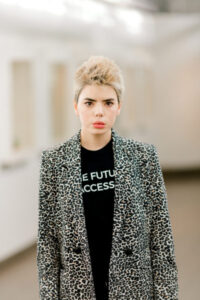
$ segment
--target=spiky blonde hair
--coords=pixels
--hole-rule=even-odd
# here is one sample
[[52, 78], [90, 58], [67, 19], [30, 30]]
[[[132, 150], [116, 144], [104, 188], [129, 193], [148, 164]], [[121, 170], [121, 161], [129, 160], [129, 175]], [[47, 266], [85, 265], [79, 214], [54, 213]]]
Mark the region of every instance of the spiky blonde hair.
[[102, 56], [91, 56], [88, 60], [83, 62], [78, 68], [75, 73], [75, 80], [74, 84], [75, 94], [75, 101], [78, 102], [79, 95], [85, 85], [90, 85], [94, 84], [101, 85], [108, 85], [114, 88], [117, 95], [118, 102], [121, 102], [122, 95], [124, 91], [124, 82], [121, 70], [114, 61], [106, 57]]

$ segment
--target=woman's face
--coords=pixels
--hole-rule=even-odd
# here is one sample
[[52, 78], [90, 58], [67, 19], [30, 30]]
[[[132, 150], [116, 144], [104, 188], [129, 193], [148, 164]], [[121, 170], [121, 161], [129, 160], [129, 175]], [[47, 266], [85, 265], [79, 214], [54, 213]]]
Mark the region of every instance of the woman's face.
[[[111, 128], [115, 122], [117, 115], [120, 115], [121, 104], [122, 103], [118, 104], [117, 95], [115, 91], [111, 86], [105, 85], [98, 85], [92, 84], [94, 85], [86, 85], [82, 90], [79, 96], [78, 105], [74, 100], [74, 105], [75, 113], [79, 116], [81, 124], [81, 128], [91, 134], [101, 134], [111, 129]], [[105, 124], [101, 126], [94, 125], [95, 122], [102, 122]]]

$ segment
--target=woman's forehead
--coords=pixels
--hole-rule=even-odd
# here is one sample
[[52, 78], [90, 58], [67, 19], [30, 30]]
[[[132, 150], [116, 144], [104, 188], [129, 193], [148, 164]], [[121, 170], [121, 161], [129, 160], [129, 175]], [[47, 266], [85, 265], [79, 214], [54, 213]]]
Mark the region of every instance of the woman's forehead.
[[109, 99], [113, 99], [113, 100], [117, 99], [117, 95], [114, 88], [110, 86], [106, 85], [86, 85], [82, 90], [80, 94], [80, 97], [85, 99], [86, 98], [90, 98], [94, 100], [99, 101], [97, 100], [104, 101]]

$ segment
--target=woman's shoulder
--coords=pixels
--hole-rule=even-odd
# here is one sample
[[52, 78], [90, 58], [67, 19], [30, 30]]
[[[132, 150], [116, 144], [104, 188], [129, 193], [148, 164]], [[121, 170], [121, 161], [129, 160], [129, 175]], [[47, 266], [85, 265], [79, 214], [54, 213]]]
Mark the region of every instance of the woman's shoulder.
[[66, 155], [66, 151], [68, 147], [70, 140], [69, 138], [67, 141], [61, 142], [57, 144], [51, 145], [42, 149], [40, 154], [43, 159], [46, 160], [50, 160], [55, 162], [55, 161], [59, 160], [59, 158], [64, 156]]
[[132, 150], [144, 152], [152, 152], [152, 150], [156, 149], [156, 148], [155, 144], [147, 142], [141, 140], [128, 137], [121, 137], [122, 140], [125, 146], [128, 150]]
[[137, 139], [124, 137], [122, 139], [125, 146], [124, 147], [126, 152], [131, 160], [133, 159], [134, 161], [143, 166], [149, 165], [151, 164], [155, 164], [155, 160], [157, 165], [158, 163], [159, 165], [159, 157], [157, 149], [155, 145], [155, 144], [147, 142], [142, 141]]

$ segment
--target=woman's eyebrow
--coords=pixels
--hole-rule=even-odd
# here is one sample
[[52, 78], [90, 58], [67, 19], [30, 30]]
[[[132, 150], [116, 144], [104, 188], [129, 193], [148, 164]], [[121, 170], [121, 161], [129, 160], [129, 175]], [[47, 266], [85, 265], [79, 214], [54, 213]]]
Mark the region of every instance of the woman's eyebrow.
[[[85, 98], [83, 99], [85, 100], [95, 101], [97, 100], [87, 97]], [[101, 101], [108, 101], [113, 100], [114, 102], [114, 99], [112, 98], [107, 98], [109, 99], [104, 99]]]

